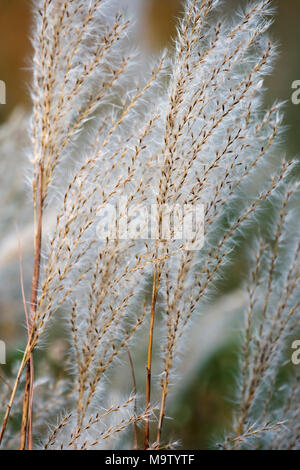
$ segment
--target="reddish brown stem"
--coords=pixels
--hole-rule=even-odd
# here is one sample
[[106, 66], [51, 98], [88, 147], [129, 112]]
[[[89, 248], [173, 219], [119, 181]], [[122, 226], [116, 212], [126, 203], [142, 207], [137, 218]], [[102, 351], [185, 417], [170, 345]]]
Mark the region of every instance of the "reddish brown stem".
[[[156, 264], [154, 270], [153, 283], [152, 294], [151, 311], [149, 332], [148, 351], [147, 369], [146, 370], [147, 373], [146, 378], [146, 404], [145, 408], [146, 412], [149, 411], [150, 406], [151, 392], [151, 372], [152, 358], [153, 340], [153, 336], [155, 315], [155, 311], [158, 292], [159, 275], [158, 274], [158, 267]], [[144, 445], [145, 449], [149, 449], [150, 425], [150, 421], [148, 416], [145, 422], [145, 432]]]
[[27, 421], [30, 395], [30, 381], [31, 371], [30, 364], [31, 360], [27, 363], [26, 372], [26, 380], [24, 393], [23, 404], [22, 418], [21, 427], [21, 434], [19, 450], [25, 450], [26, 444]]
[[33, 357], [32, 354], [29, 362], [30, 366], [30, 372], [31, 376], [30, 377], [30, 381], [31, 385], [29, 395], [29, 409], [28, 428], [27, 450], [32, 450], [33, 446], [33, 429], [32, 427], [33, 423], [32, 418], [33, 420], [33, 396], [34, 386], [33, 388], [34, 382], [34, 368]]
[[[34, 266], [31, 297], [30, 320], [30, 329], [33, 326], [37, 307], [37, 297], [40, 274], [41, 251], [42, 243], [42, 233], [43, 211], [44, 198], [43, 197], [43, 168], [40, 162], [39, 171], [39, 197], [38, 212], [34, 251]], [[34, 367], [33, 356], [31, 353], [27, 367], [26, 379], [23, 406], [23, 415], [21, 433], [21, 441], [20, 448], [25, 449], [27, 432], [28, 433], [27, 444], [27, 449], [32, 451], [33, 437], [32, 424], [33, 402], [33, 388], [34, 378], [33, 367]]]
[[8, 406], [7, 407], [3, 421], [0, 433], [0, 445], [2, 442], [3, 438], [7, 425], [11, 410], [15, 397], [21, 378], [23, 372], [25, 367], [28, 360], [28, 357], [29, 341], [23, 356], [13, 388]]

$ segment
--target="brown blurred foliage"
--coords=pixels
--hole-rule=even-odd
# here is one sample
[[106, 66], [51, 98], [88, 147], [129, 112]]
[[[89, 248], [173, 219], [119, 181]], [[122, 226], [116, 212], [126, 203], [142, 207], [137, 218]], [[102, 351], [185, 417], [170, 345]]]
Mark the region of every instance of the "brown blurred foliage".
[[0, 105], [0, 122], [4, 120], [11, 111], [20, 103], [25, 104], [29, 103], [29, 97], [28, 86], [30, 75], [28, 68], [30, 53], [30, 33], [31, 17], [30, 13], [31, 7], [31, 0], [0, 0], [0, 79], [6, 83], [6, 91], [7, 95], [6, 99], [7, 105]]
[[146, 33], [146, 43], [151, 49], [156, 50], [167, 45], [171, 38], [175, 36], [176, 32], [176, 26], [178, 17], [181, 15], [183, 8], [183, 0], [149, 0], [144, 11], [143, 27], [145, 26], [144, 32]]

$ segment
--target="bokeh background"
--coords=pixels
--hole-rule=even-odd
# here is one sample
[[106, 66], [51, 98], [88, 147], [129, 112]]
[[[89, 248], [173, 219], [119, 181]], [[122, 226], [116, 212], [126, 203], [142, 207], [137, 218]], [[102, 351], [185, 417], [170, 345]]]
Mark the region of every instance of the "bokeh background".
[[[208, 338], [201, 335], [201, 331], [208, 330], [210, 326], [203, 323], [195, 333], [193, 355], [185, 363], [190, 365], [189, 378], [179, 388], [179, 392], [172, 403], [174, 419], [170, 425], [175, 437], [179, 438], [184, 448], [208, 448], [230, 420], [232, 405], [230, 398], [237, 368], [237, 342], [235, 336], [235, 312], [239, 312], [243, 303], [243, 297], [239, 289], [244, 267], [243, 254], [241, 250], [236, 257], [234, 267], [227, 274], [227, 281], [218, 294], [211, 312], [211, 325], [212, 335]], [[23, 133], [23, 118], [30, 109], [30, 95], [29, 91], [31, 46], [30, 35], [32, 21], [30, 0], [0, 0], [0, 79], [6, 83], [7, 91], [7, 105], [0, 105], [0, 122], [2, 133], [5, 128], [5, 124], [18, 109], [14, 122], [15, 131]], [[284, 146], [287, 155], [296, 157], [300, 149], [300, 107], [291, 103], [292, 82], [300, 79], [300, 30], [299, 26], [300, 8], [300, 0], [274, 0], [277, 11], [270, 35], [278, 42], [278, 59], [274, 65], [273, 74], [267, 80], [266, 106], [276, 100], [286, 101], [285, 116], [286, 132]], [[16, 261], [15, 257], [9, 257], [3, 252], [10, 247], [0, 239], [0, 296], [0, 339], [5, 338], [9, 345], [7, 368], [12, 368], [22, 344], [24, 336], [24, 324], [18, 320], [23, 317], [19, 283], [14, 280], [15, 272], [12, 267]], [[144, 54], [156, 54], [164, 47], [169, 47], [176, 28], [176, 23], [182, 9], [182, 0], [134, 0], [147, 2], [143, 17], [139, 18], [140, 24], [139, 33], [144, 44]], [[61, 362], [67, 346], [62, 335], [54, 330], [47, 339], [48, 347], [39, 353], [40, 368], [51, 367], [58, 375], [63, 373]], [[245, 2], [241, 0], [225, 0], [224, 5], [227, 15], [231, 14], [233, 8], [240, 8]], [[20, 199], [18, 206], [20, 210], [28, 202]], [[5, 161], [1, 163], [2, 178], [5, 171]], [[4, 295], [11, 287], [11, 295]], [[1, 151], [1, 158], [5, 158], [5, 152]], [[218, 316], [222, 305], [222, 318]], [[218, 324], [218, 330], [214, 331], [214, 324]], [[223, 323], [225, 311], [227, 321]]]

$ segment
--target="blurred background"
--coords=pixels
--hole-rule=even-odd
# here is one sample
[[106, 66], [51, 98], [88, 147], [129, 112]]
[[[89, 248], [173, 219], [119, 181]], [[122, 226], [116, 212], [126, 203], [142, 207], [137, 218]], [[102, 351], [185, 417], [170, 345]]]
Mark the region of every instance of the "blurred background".
[[[172, 431], [186, 449], [207, 448], [218, 438], [220, 430], [230, 421], [232, 404], [229, 398], [234, 383], [237, 364], [235, 330], [236, 318], [245, 300], [239, 289], [244, 265], [241, 251], [236, 258], [234, 268], [228, 274], [226, 284], [219, 293], [211, 310], [210, 321], [219, 327], [208, 337], [200, 332], [209, 330], [209, 324], [200, 324], [193, 342], [192, 355], [185, 362], [189, 379], [179, 388], [179, 392], [172, 402], [173, 420], [170, 424]], [[6, 83], [6, 105], [0, 105], [0, 158], [1, 184], [10, 184], [10, 191], [22, 176], [24, 169], [21, 164], [16, 166], [12, 179], [8, 178], [5, 160], [11, 151], [5, 144], [9, 131], [14, 134], [14, 158], [19, 156], [26, 145], [25, 116], [30, 110], [30, 63], [31, 51], [30, 34], [32, 22], [31, 11], [31, 0], [0, 0], [0, 79]], [[299, 26], [300, 10], [300, 0], [274, 0], [277, 11], [270, 35], [278, 42], [279, 56], [272, 75], [267, 80], [266, 106], [277, 100], [286, 102], [285, 123], [287, 127], [284, 144], [288, 156], [297, 156], [300, 146], [300, 106], [292, 105], [291, 98], [293, 80], [300, 80], [300, 30]], [[1, 214], [5, 201], [0, 202], [0, 218], [5, 227], [1, 232], [0, 247], [0, 338], [8, 342], [8, 369], [12, 368], [22, 346], [24, 337], [23, 311], [18, 280], [15, 279], [18, 263], [18, 250], [12, 244], [10, 232], [7, 227], [14, 227], [15, 222], [21, 225], [31, 207], [22, 192], [16, 195], [11, 217], [7, 220]], [[169, 47], [176, 29], [176, 22], [182, 11], [182, 0], [132, 0], [136, 5], [142, 1], [147, 5], [139, 22], [140, 35], [144, 45], [144, 53], [153, 55], [165, 47]], [[67, 347], [63, 335], [54, 330], [47, 339], [49, 347], [40, 353], [40, 367], [50, 367], [58, 374], [62, 374], [61, 362]], [[240, 8], [246, 2], [237, 0], [225, 0], [224, 5], [228, 17], [233, 8]], [[30, 234], [26, 235], [26, 222], [24, 240], [30, 245]], [[30, 255], [22, 261], [30, 268]], [[223, 324], [225, 311], [226, 320]]]

